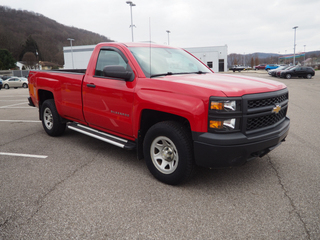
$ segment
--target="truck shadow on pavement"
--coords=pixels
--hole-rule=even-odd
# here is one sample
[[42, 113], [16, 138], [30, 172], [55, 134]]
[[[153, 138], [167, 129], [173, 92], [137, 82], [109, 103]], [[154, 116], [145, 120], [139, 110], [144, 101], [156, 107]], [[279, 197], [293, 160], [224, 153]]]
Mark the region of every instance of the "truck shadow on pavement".
[[[261, 183], [267, 180], [272, 175], [274, 175], [273, 171], [268, 160], [268, 156], [255, 159], [241, 166], [232, 168], [216, 169], [209, 169], [196, 166], [193, 176], [186, 182], [177, 186], [184, 188], [204, 187], [207, 188], [225, 188], [226, 185], [231, 186], [236, 186], [247, 185], [253, 183]], [[69, 130], [68, 129], [62, 137], [68, 141], [72, 141], [75, 148], [86, 148], [88, 156], [92, 155], [97, 155], [97, 152], [106, 165], [111, 164], [116, 165], [120, 168], [130, 169], [130, 171], [138, 176], [143, 175], [146, 181], [152, 181], [158, 184], [165, 185], [154, 178], [148, 170], [144, 160], [138, 160], [135, 151], [128, 151], [82, 134]]]

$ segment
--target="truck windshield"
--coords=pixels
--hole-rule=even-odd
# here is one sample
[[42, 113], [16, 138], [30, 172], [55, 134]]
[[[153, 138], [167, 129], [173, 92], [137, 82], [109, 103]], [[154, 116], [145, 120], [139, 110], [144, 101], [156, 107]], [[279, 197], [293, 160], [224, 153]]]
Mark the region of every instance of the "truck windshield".
[[144, 73], [146, 77], [152, 77], [169, 75], [180, 74], [188, 74], [195, 73], [200, 74], [209, 73], [210, 71], [207, 67], [198, 60], [188, 53], [181, 49], [170, 48], [146, 47], [130, 47], [130, 50], [136, 59]]

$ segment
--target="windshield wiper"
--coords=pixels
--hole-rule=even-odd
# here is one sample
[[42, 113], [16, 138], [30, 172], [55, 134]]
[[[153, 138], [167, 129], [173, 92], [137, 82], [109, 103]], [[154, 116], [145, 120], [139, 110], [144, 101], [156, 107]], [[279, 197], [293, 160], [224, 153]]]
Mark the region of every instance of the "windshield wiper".
[[196, 72], [184, 72], [174, 73], [170, 72], [159, 74], [151, 75], [150, 78], [155, 77], [161, 76], [174, 75], [189, 74], [205, 74], [208, 72], [198, 71]]
[[173, 73], [171, 72], [166, 72], [168, 73], [157, 74], [151, 75], [150, 78], [155, 77], [162, 76], [173, 75]]
[[198, 72], [194, 72], [192, 73], [201, 74], [206, 74], [208, 72], [199, 71]]

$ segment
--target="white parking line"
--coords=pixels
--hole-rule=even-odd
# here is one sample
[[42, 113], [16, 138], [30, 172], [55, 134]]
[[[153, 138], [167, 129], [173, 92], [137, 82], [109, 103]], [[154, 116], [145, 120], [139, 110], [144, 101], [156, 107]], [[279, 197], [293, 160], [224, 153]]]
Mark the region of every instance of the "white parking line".
[[42, 121], [39, 120], [0, 120], [0, 122], [10, 122], [25, 123], [38, 123]]
[[8, 102], [19, 101], [21, 101], [19, 102], [24, 101], [24, 99], [20, 99], [10, 100], [6, 99], [4, 100], [0, 98], [0, 102]]
[[48, 157], [49, 156], [42, 155], [38, 155], [24, 154], [12, 153], [0, 152], [0, 155], [13, 156], [25, 157], [36, 158], [41, 158], [43, 159]]
[[22, 102], [24, 103], [19, 103], [5, 106], [0, 107], [1, 108], [8, 108], [12, 106], [20, 105], [25, 104], [29, 104], [26, 102]]

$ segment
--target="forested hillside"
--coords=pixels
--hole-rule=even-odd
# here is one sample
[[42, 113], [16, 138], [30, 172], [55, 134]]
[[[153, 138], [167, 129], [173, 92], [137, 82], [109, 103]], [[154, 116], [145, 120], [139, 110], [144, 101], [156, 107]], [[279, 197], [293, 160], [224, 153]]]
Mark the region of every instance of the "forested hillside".
[[63, 54], [63, 46], [69, 46], [69, 42], [66, 38], [71, 38], [75, 39], [72, 45], [87, 45], [96, 44], [100, 42], [108, 42], [113, 41], [106, 37], [98, 34], [81, 29], [65, 26], [38, 13], [12, 9], [4, 6], [0, 6], [0, 49], [7, 49], [18, 62], [23, 59], [25, 53], [30, 54], [31, 51], [39, 60], [52, 62], [60, 65], [64, 65]]

